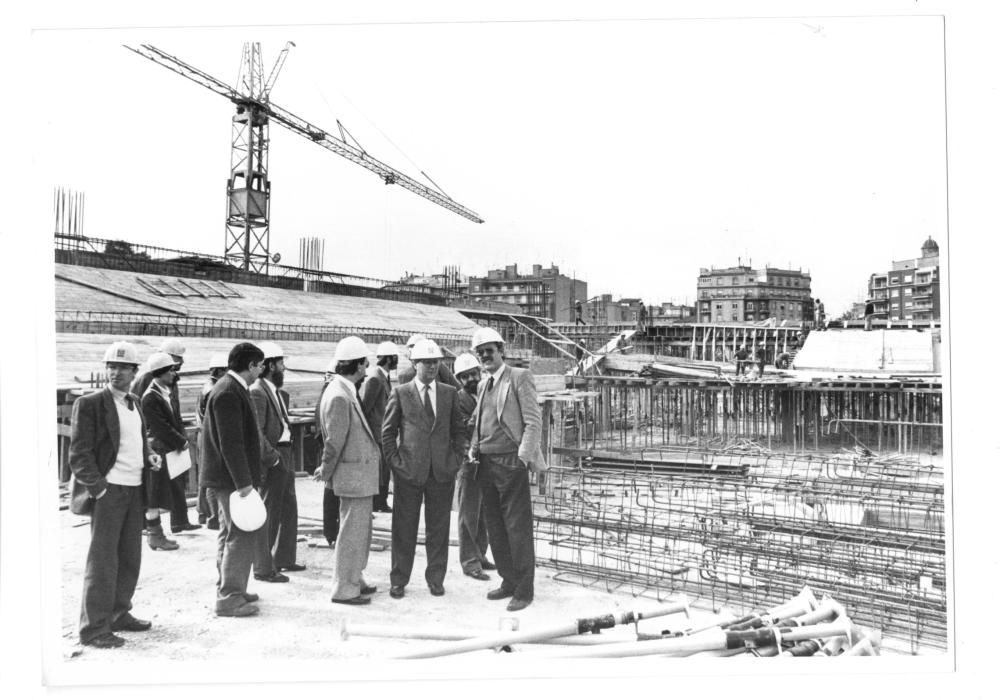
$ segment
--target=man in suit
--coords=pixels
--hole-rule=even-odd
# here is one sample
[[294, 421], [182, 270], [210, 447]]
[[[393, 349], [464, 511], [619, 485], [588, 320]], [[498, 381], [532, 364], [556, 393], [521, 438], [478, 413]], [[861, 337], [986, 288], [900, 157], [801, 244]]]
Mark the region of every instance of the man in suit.
[[[196, 421], [199, 429], [198, 438], [198, 454], [203, 456], [204, 416], [208, 395], [220, 377], [226, 373], [228, 364], [228, 353], [214, 353], [210, 359], [209, 368], [209, 376], [202, 388], [196, 413]], [[209, 530], [219, 530], [218, 504], [207, 497], [207, 489], [203, 481], [203, 468], [199, 464], [199, 490], [197, 510], [199, 523], [204, 524]]]
[[320, 415], [324, 444], [321, 467], [314, 472], [313, 479], [323, 482], [338, 495], [340, 506], [340, 531], [335, 544], [332, 602], [351, 605], [368, 604], [376, 588], [367, 584], [363, 576], [368, 560], [372, 534], [372, 498], [378, 491], [380, 453], [376, 440], [365, 419], [358, 396], [357, 386], [365, 375], [369, 351], [363, 339], [350, 335], [339, 342], [335, 351], [335, 376], [324, 391], [321, 401]]
[[477, 403], [477, 392], [481, 374], [478, 360], [468, 352], [456, 358], [455, 369], [456, 378], [463, 383], [463, 389], [457, 393], [464, 426], [463, 464], [456, 481], [458, 506], [459, 556], [464, 574], [478, 580], [490, 580], [484, 570], [497, 568], [487, 559], [488, 537], [482, 494], [476, 478], [475, 465], [469, 462], [467, 453], [475, 427], [472, 417]]
[[416, 368], [415, 381], [394, 388], [388, 403], [381, 436], [383, 453], [393, 472], [394, 496], [390, 582], [390, 597], [401, 598], [412, 573], [421, 506], [424, 506], [427, 565], [425, 577], [432, 596], [444, 595], [443, 581], [447, 570], [451, 505], [456, 474], [460, 466], [464, 440], [463, 421], [455, 388], [436, 380], [442, 352], [433, 341], [424, 340], [417, 343], [410, 354]]
[[261, 482], [261, 439], [254, 408], [249, 392], [249, 386], [259, 375], [263, 362], [263, 352], [254, 344], [243, 342], [234, 346], [228, 355], [228, 371], [214, 386], [206, 402], [204, 452], [203, 458], [204, 478], [209, 497], [218, 500], [220, 522], [217, 559], [218, 578], [215, 609], [218, 617], [245, 617], [258, 613], [257, 595], [248, 593], [246, 589], [255, 554], [257, 533], [244, 531], [233, 522], [229, 497], [236, 491], [239, 498], [246, 498]]
[[[416, 374], [416, 369], [413, 363], [412, 351], [416, 344], [422, 341], [429, 340], [422, 334], [413, 334], [408, 340], [406, 344], [411, 362], [410, 366], [399, 371], [397, 375], [398, 384], [401, 385], [412, 381]], [[438, 367], [436, 380], [449, 385], [453, 386], [457, 389], [462, 389], [461, 383], [457, 380], [452, 372], [444, 362], [439, 362]]]
[[488, 375], [487, 381], [480, 384], [478, 402], [474, 415], [475, 427], [469, 454], [470, 460], [479, 460], [478, 479], [483, 495], [490, 544], [502, 582], [500, 587], [489, 592], [486, 598], [493, 600], [512, 598], [506, 609], [512, 612], [524, 609], [532, 602], [535, 561], [533, 538], [532, 507], [528, 476], [529, 470], [542, 471], [547, 468], [541, 450], [541, 416], [533, 377], [529, 370], [506, 366], [503, 356], [504, 344], [500, 335], [491, 328], [480, 328], [473, 334], [472, 345]]
[[[329, 546], [333, 546], [339, 534], [340, 522], [340, 500], [331, 488], [324, 488], [322, 505], [323, 519], [323, 534]], [[319, 443], [318, 450], [321, 458], [325, 442], [325, 438], [322, 429], [322, 418], [321, 411], [323, 394], [335, 376], [336, 360], [331, 360], [324, 373], [324, 381], [314, 411], [315, 436]], [[318, 466], [314, 469], [313, 476], [319, 471], [320, 467]]]
[[[381, 450], [381, 431], [387, 402], [391, 392], [390, 372], [398, 367], [398, 350], [395, 344], [389, 341], [383, 341], [376, 350], [376, 367], [365, 377], [360, 390], [360, 398], [363, 410], [371, 431], [379, 440], [379, 447]], [[383, 456], [380, 467], [379, 493], [374, 497], [373, 508], [374, 512], [393, 513], [387, 502], [390, 470]]]
[[278, 396], [276, 383], [283, 383], [284, 368], [284, 351], [274, 342], [263, 342], [258, 345], [265, 356], [260, 375], [249, 389], [262, 435], [262, 474], [261, 494], [267, 513], [267, 525], [258, 532], [258, 548], [254, 563], [254, 576], [255, 580], [278, 583], [290, 580], [281, 571], [302, 571], [307, 567], [296, 563], [296, 545], [298, 513], [294, 482], [294, 471], [291, 447], [291, 431], [288, 413]]
[[[175, 534], [186, 531], [200, 529], [201, 525], [190, 523], [188, 516], [187, 495], [186, 497], [187, 471], [166, 482], [169, 493], [171, 532]], [[176, 369], [175, 380], [170, 389], [170, 401], [176, 420], [182, 423], [180, 408], [178, 382], [179, 374], [184, 362], [185, 347], [179, 338], [167, 338], [159, 346], [157, 351], [169, 354], [174, 361]], [[139, 397], [143, 397], [153, 378], [152, 372], [146, 371], [135, 379], [130, 392]]]
[[127, 392], [139, 366], [138, 353], [131, 343], [119, 341], [112, 344], [104, 354], [107, 384], [103, 390], [77, 399], [72, 410], [69, 462], [73, 475], [72, 512], [91, 515], [91, 540], [85, 565], [79, 634], [81, 644], [102, 648], [118, 648], [126, 642], [115, 631], [144, 631], [151, 628], [151, 623], [133, 616], [130, 612], [140, 569], [145, 490], [144, 485], [151, 469], [160, 469], [162, 460], [148, 449], [142, 415], [136, 407], [138, 399]]

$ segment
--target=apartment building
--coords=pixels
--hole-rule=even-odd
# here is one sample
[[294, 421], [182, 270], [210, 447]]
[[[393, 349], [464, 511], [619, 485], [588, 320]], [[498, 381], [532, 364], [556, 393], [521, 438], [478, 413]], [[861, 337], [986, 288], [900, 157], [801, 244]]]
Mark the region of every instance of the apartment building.
[[929, 236], [921, 248], [921, 257], [913, 259], [893, 261], [890, 271], [873, 274], [869, 277], [867, 308], [873, 318], [893, 321], [914, 320], [941, 320], [939, 245]]
[[697, 320], [701, 323], [725, 323], [758, 322], [775, 317], [778, 321], [813, 322], [814, 305], [811, 295], [811, 275], [800, 270], [783, 269], [770, 267], [754, 268], [741, 264], [730, 268], [701, 268], [697, 285]]

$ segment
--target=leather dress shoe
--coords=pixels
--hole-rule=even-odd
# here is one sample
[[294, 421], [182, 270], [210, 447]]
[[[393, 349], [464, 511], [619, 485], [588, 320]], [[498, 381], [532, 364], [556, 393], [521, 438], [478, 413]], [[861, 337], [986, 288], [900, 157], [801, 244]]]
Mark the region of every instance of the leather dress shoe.
[[81, 643], [85, 645], [104, 649], [122, 647], [125, 643], [125, 639], [116, 635], [111, 632], [108, 632]]
[[258, 606], [248, 602], [231, 609], [216, 610], [216, 616], [221, 617], [245, 617], [254, 615], [259, 612]]
[[187, 523], [179, 526], [171, 526], [171, 532], [175, 534], [186, 531], [191, 531], [201, 529], [202, 525], [198, 524]]
[[499, 600], [512, 597], [514, 592], [502, 586], [492, 590], [487, 593], [486, 598], [489, 600]]
[[532, 601], [523, 599], [513, 598], [508, 604], [506, 609], [510, 612], [515, 612], [523, 609], [529, 606]]
[[331, 602], [336, 603], [350, 605], [361, 605], [370, 604], [371, 601], [370, 598], [364, 597], [359, 595], [353, 598], [347, 599], [343, 599], [331, 598]]
[[484, 560], [481, 567], [485, 570], [496, 570], [496, 565], [492, 562], [488, 560]]
[[253, 603], [258, 602], [260, 598], [258, 594], [254, 593], [244, 593], [243, 596], [248, 603]]
[[111, 624], [111, 630], [115, 632], [120, 631], [137, 632], [141, 632], [149, 630], [153, 624], [149, 621], [133, 617], [130, 613], [125, 613]]
[[305, 571], [307, 567], [305, 565], [296, 563], [287, 566], [277, 567], [277, 571], [295, 572]]
[[443, 585], [439, 584], [428, 584], [431, 595], [436, 596], [442, 596], [446, 593]]
[[271, 573], [262, 575], [254, 574], [255, 580], [273, 583], [281, 583], [290, 581], [288, 577], [276, 571]]
[[368, 596], [377, 592], [377, 586], [366, 585], [360, 588], [360, 594], [362, 595]]
[[470, 572], [464, 572], [466, 576], [482, 581], [491, 579], [482, 569]]
[[392, 585], [389, 592], [390, 596], [395, 599], [399, 599], [404, 597], [405, 593], [405, 587], [400, 585]]

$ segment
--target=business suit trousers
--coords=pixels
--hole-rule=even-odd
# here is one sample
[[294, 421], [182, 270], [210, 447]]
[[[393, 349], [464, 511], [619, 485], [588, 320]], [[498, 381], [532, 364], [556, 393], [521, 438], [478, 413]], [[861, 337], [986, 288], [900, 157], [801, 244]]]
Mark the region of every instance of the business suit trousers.
[[216, 611], [231, 610], [244, 604], [247, 584], [253, 563], [259, 530], [254, 532], [247, 532], [237, 527], [232, 521], [229, 498], [233, 491], [229, 489], [209, 487], [208, 492], [209, 498], [216, 497], [219, 506], [220, 526], [218, 538], [217, 561], [218, 574], [216, 606]]
[[199, 522], [206, 523], [211, 526], [218, 526], [218, 506], [217, 502], [209, 500], [206, 487], [200, 486], [199, 489], [197, 510], [199, 514]]
[[[282, 453], [282, 463], [269, 469], [267, 479], [260, 490], [267, 514], [267, 522], [258, 532], [257, 545], [254, 563], [254, 574], [267, 575], [275, 572], [277, 568], [294, 564], [297, 532], [297, 503], [294, 492], [294, 474], [283, 465], [290, 464], [290, 456]], [[289, 552], [288, 531], [292, 531]], [[287, 521], [291, 516], [291, 524]]]
[[111, 630], [111, 624], [131, 609], [131, 601], [138, 579], [141, 560], [144, 509], [141, 486], [122, 486], [108, 483], [106, 494], [95, 501], [91, 521], [91, 540], [85, 565], [79, 633], [80, 642], [85, 643]]
[[171, 527], [175, 528], [189, 524], [187, 499], [186, 492], [187, 476], [188, 472], [185, 472], [172, 479], [169, 479], [169, 488], [171, 505], [170, 510], [171, 515], [170, 520]]
[[332, 597], [336, 599], [350, 599], [360, 595], [361, 588], [366, 585], [363, 574], [368, 562], [372, 536], [372, 496], [354, 497], [339, 496], [340, 511], [339, 516], [340, 530], [334, 551], [333, 588]]
[[482, 570], [488, 545], [488, 539], [482, 493], [478, 483], [470, 472], [470, 467], [467, 463], [461, 468], [456, 481], [458, 500], [459, 557], [464, 573], [471, 573]]
[[337, 539], [340, 531], [340, 499], [331, 488], [325, 487], [323, 497], [323, 533], [328, 542], [332, 542]]
[[373, 497], [373, 509], [384, 509], [388, 507], [388, 503], [387, 499], [389, 491], [390, 469], [384, 460], [380, 459], [379, 493]]
[[452, 478], [442, 484], [429, 475], [427, 481], [419, 486], [399, 478], [395, 479], [394, 501], [392, 519], [392, 542], [390, 584], [396, 586], [404, 586], [409, 582], [414, 562], [421, 506], [424, 507], [426, 561], [425, 580], [430, 584], [442, 585], [447, 569], [451, 507], [455, 483]]
[[533, 586], [535, 563], [531, 498], [527, 469], [519, 462], [516, 453], [500, 454], [481, 454], [478, 478], [483, 497], [489, 541], [503, 588], [512, 593], [516, 598], [529, 601], [533, 600]]

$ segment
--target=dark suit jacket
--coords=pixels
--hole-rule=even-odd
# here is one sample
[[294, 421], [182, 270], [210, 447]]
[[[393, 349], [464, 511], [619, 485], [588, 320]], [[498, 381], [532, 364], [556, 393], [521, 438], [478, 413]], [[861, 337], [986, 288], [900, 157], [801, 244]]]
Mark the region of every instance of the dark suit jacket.
[[[106, 475], [115, 464], [120, 440], [120, 429], [117, 411], [110, 388], [78, 398], [73, 405], [71, 423], [71, 439], [69, 449], [69, 464], [74, 477], [71, 498], [73, 513], [86, 514], [94, 503], [86, 501], [88, 496], [94, 498], [107, 488]], [[149, 473], [149, 444], [144, 438], [143, 443], [144, 462], [142, 476], [144, 486]], [[143, 420], [142, 433], [145, 436], [145, 424]]]
[[464, 424], [464, 428], [463, 432], [464, 442], [462, 452], [464, 456], [470, 445], [475, 426], [474, 415], [477, 402], [477, 397], [470, 394], [463, 389], [458, 391], [458, 401]]
[[161, 394], [156, 388], [149, 388], [142, 397], [141, 402], [142, 411], [152, 449], [162, 456], [168, 452], [181, 449], [187, 442], [186, 432], [182, 421], [174, 412], [168, 399]]
[[261, 478], [261, 439], [254, 408], [247, 390], [229, 373], [220, 378], [209, 394], [206, 404], [204, 428], [203, 459], [204, 479], [202, 483], [207, 487], [235, 490], [249, 486], [259, 486]]
[[[130, 393], [140, 398], [144, 396], [146, 391], [151, 383], [153, 378], [151, 372], [144, 372], [135, 379], [130, 388]], [[180, 416], [179, 386], [176, 382], [170, 389], [171, 405], [176, 415]]]
[[431, 423], [424, 411], [421, 392], [422, 386], [419, 382], [411, 382], [394, 388], [389, 400], [381, 434], [383, 453], [396, 478], [419, 486], [425, 484], [430, 474], [440, 483], [454, 478], [461, 464], [464, 441], [464, 423], [458, 401], [458, 392], [454, 387], [440, 382], [436, 383], [436, 404], [435, 421]]
[[380, 436], [388, 400], [391, 392], [388, 380], [377, 367], [373, 374], [366, 376], [360, 390], [360, 400], [364, 414], [373, 435]]
[[[283, 421], [280, 408], [277, 402], [279, 398], [264, 384], [262, 379], [258, 379], [249, 387], [249, 394], [255, 408], [258, 423], [263, 439], [261, 459], [262, 463], [261, 468], [265, 471], [280, 462], [280, 454], [276, 448], [283, 431]], [[284, 465], [286, 469], [290, 469], [292, 465]]]

